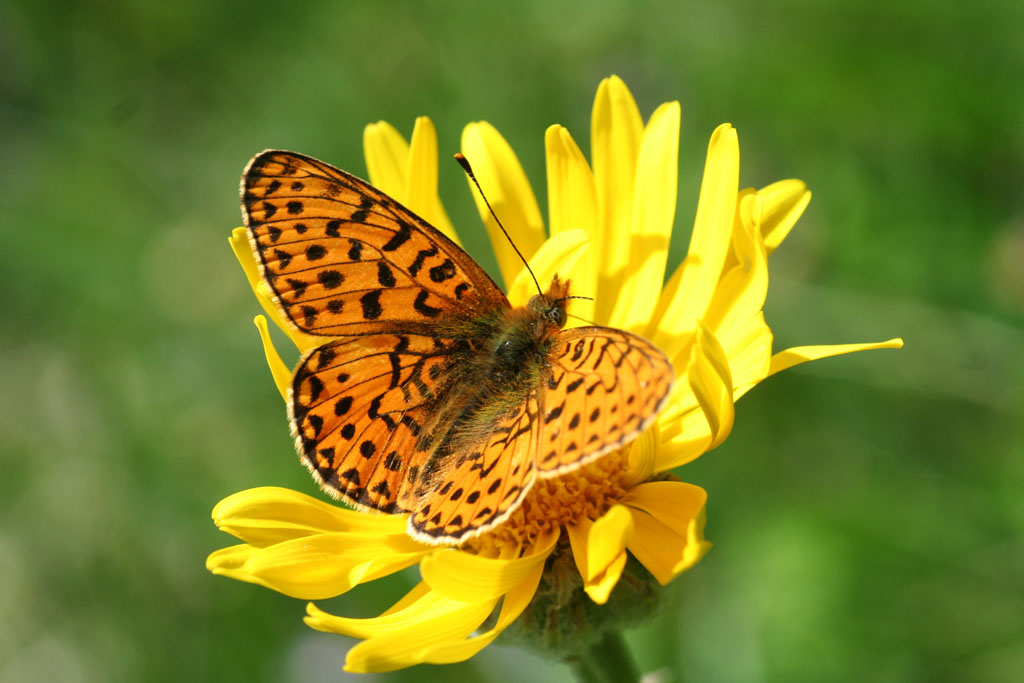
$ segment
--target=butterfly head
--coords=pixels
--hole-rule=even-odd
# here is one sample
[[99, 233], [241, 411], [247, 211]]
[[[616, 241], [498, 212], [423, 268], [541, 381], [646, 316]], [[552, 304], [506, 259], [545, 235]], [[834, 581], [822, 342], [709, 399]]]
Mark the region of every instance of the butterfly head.
[[566, 306], [570, 282], [560, 280], [556, 274], [546, 293], [533, 296], [528, 303], [528, 308], [537, 318], [538, 324], [542, 326], [545, 331], [553, 331], [563, 328], [567, 321]]

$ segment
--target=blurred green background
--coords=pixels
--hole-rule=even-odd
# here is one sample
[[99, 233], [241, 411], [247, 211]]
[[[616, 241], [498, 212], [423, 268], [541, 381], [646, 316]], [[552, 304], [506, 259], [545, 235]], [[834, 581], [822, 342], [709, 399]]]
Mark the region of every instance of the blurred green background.
[[[251, 319], [258, 310], [225, 240], [240, 220], [236, 185], [245, 161], [267, 146], [303, 151], [365, 176], [361, 139], [364, 124], [384, 118], [409, 135], [415, 115], [431, 115], [440, 133], [442, 197], [471, 252], [493, 268], [461, 169], [446, 160], [467, 121], [488, 119], [511, 141], [544, 204], [543, 131], [550, 123], [565, 123], [587, 152], [591, 103], [600, 78], [615, 72], [626, 80], [646, 117], [662, 101], [680, 99], [683, 110], [675, 263], [688, 240], [707, 140], [715, 125], [728, 120], [740, 130], [743, 187], [799, 176], [815, 191], [809, 211], [774, 259], [767, 314], [778, 346], [905, 338], [907, 348], [828, 360], [775, 377], [740, 401], [734, 434], [722, 447], [679, 472], [710, 492], [707, 532], [715, 550], [674, 584], [659, 619], [629, 636], [643, 669], [689, 681], [1014, 681], [1024, 677], [1024, 87], [1024, 8], [1019, 1], [872, 3], [796, 0], [773, 3], [570, 2], [566, 3], [348, 2], [17, 2], [0, 5], [0, 285], [6, 293], [0, 323], [0, 681], [347, 681], [340, 667], [351, 641], [305, 628], [302, 602], [206, 573], [204, 557], [232, 540], [214, 528], [208, 512], [221, 497], [246, 487], [269, 484], [316, 490], [293, 454], [279, 397], [269, 378]], [[495, 645], [464, 665], [415, 669], [362, 680], [567, 681], [566, 667]], [[416, 577], [405, 575], [331, 601], [329, 609], [358, 617], [378, 613]]]

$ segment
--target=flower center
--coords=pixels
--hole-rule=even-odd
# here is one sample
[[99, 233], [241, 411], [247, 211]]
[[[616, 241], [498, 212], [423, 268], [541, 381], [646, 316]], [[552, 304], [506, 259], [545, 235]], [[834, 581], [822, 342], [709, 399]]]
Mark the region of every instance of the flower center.
[[467, 543], [465, 549], [487, 556], [506, 556], [527, 549], [541, 536], [573, 524], [583, 517], [597, 519], [626, 494], [628, 485], [627, 477], [629, 446], [601, 458], [594, 462], [559, 477], [548, 479], [538, 478], [518, 509], [495, 529]]

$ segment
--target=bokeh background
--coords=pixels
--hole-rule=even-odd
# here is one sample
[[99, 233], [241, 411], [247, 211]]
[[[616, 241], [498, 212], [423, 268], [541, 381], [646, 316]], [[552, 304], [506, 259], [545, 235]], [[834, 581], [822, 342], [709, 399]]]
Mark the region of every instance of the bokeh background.
[[[494, 269], [461, 169], [446, 161], [467, 121], [488, 119], [513, 143], [544, 207], [543, 131], [550, 123], [565, 123], [587, 152], [591, 103], [600, 78], [615, 72], [627, 81], [646, 117], [662, 101], [679, 99], [683, 108], [675, 263], [688, 240], [707, 140], [715, 125], [728, 120], [740, 130], [743, 187], [795, 176], [809, 182], [815, 199], [794, 233], [774, 257], [767, 313], [778, 346], [905, 338], [907, 348], [827, 360], [776, 376], [740, 401], [735, 431], [726, 443], [679, 473], [710, 491], [707, 534], [717, 545], [701, 564], [675, 582], [656, 621], [628, 635], [643, 669], [689, 681], [1015, 681], [1024, 676], [1024, 61], [1024, 6], [1016, 0], [882, 3], [789, 0], [773, 3], [541, 2], [70, 2], [17, 0], [0, 5], [0, 493], [0, 681], [347, 681], [340, 667], [351, 641], [305, 628], [302, 602], [206, 573], [206, 554], [230, 542], [209, 520], [214, 502], [242, 488], [273, 483], [315, 492], [292, 450], [279, 397], [269, 378], [251, 319], [258, 310], [225, 240], [240, 220], [236, 186], [245, 161], [267, 146], [301, 150], [364, 176], [362, 126], [384, 118], [409, 135], [415, 115], [429, 114], [439, 128], [442, 195], [472, 254]], [[470, 662], [447, 668], [424, 667], [362, 680], [560, 681], [570, 677], [566, 667], [495, 645]], [[378, 613], [416, 578], [409, 574], [344, 595], [328, 607], [358, 617]]]

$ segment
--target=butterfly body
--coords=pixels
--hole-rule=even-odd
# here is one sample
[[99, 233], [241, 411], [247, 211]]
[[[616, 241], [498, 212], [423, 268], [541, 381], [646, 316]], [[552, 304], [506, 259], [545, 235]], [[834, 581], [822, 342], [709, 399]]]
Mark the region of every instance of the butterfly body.
[[662, 353], [640, 337], [611, 328], [589, 327], [564, 330], [569, 283], [557, 278], [525, 307], [512, 307], [500, 289], [462, 249], [399, 203], [355, 177], [316, 160], [293, 153], [269, 151], [252, 159], [242, 178], [243, 212], [262, 277], [284, 318], [302, 332], [324, 338], [324, 343], [299, 360], [288, 399], [290, 421], [300, 456], [322, 488], [360, 508], [410, 514], [409, 534], [428, 543], [458, 544], [497, 525], [517, 508], [537, 478], [559, 476], [627, 444], [653, 421], [672, 384], [672, 368]]

